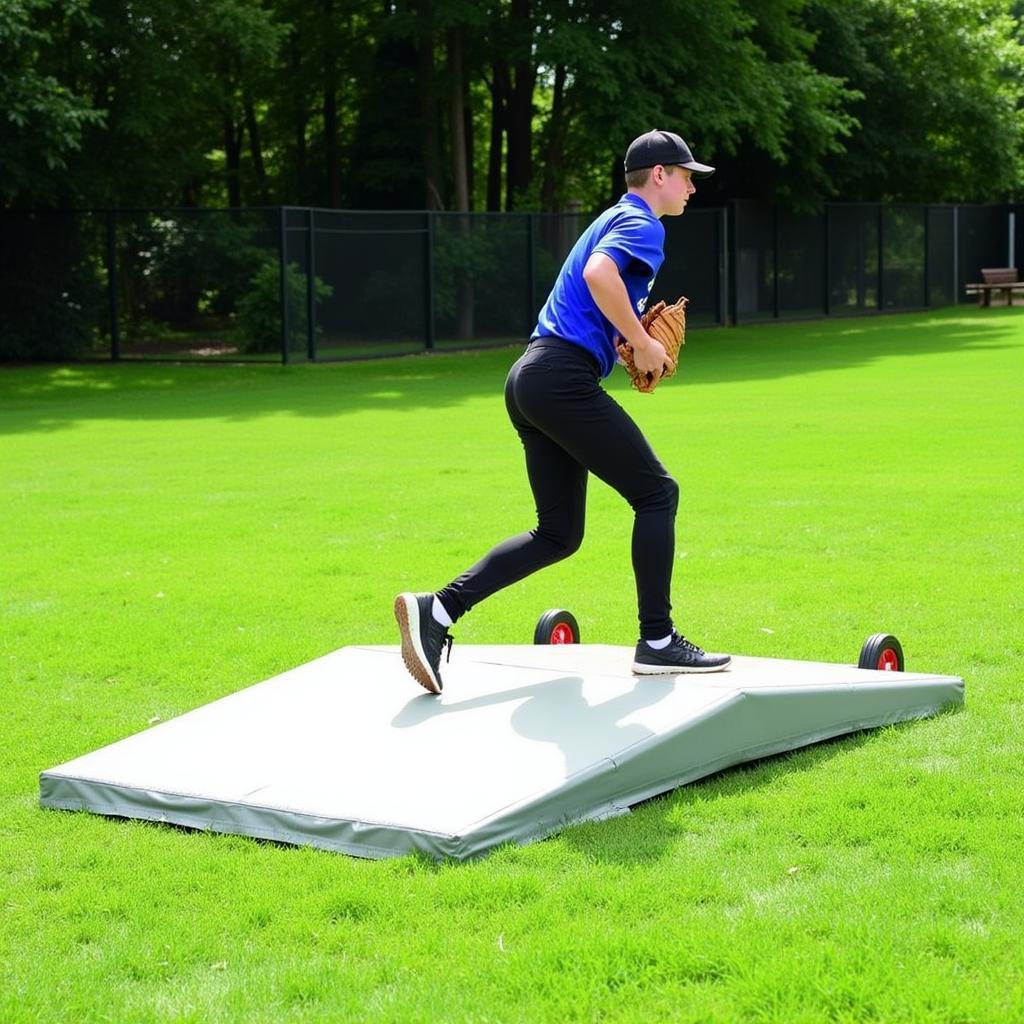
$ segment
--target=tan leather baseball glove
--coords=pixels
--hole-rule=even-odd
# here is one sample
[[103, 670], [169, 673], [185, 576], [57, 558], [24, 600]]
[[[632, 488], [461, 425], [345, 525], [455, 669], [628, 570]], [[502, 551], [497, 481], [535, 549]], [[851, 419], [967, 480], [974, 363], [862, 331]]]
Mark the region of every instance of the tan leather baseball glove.
[[[687, 297], [680, 297], [675, 303], [668, 305], [662, 300], [645, 312], [640, 319], [646, 332], [662, 344], [670, 360], [660, 379], [668, 378], [675, 373], [680, 349], [685, 342], [685, 311], [688, 301]], [[643, 393], [653, 393], [656, 384], [652, 374], [639, 371], [635, 365], [632, 346], [625, 342], [618, 344], [618, 353], [635, 389]]]

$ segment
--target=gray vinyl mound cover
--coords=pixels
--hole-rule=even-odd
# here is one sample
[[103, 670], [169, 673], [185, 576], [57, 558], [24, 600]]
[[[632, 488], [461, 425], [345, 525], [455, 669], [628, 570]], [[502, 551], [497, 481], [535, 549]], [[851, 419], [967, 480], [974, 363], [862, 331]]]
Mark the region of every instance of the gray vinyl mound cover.
[[405, 672], [397, 647], [349, 646], [40, 774], [42, 806], [171, 823], [381, 858], [421, 851], [432, 858], [466, 859], [501, 844], [537, 840], [568, 824], [624, 813], [632, 804], [731, 766], [845, 733], [931, 715], [963, 700], [963, 680], [946, 676], [865, 670], [839, 665], [736, 656], [729, 671], [707, 675], [637, 677], [631, 674], [632, 648], [600, 645], [455, 646], [441, 697], [425, 693]]

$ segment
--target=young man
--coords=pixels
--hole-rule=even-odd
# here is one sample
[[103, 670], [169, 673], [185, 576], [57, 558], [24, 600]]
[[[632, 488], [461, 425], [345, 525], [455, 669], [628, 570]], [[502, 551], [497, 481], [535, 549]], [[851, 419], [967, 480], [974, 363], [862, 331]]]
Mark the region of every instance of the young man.
[[659, 218], [682, 214], [695, 189], [692, 178], [711, 175], [715, 169], [697, 162], [683, 139], [670, 131], [650, 131], [631, 142], [625, 157], [627, 193], [587, 228], [566, 259], [523, 356], [512, 366], [505, 387], [506, 408], [525, 450], [527, 474], [537, 507], [537, 528], [504, 541], [442, 590], [426, 594], [400, 593], [394, 602], [405, 664], [414, 678], [430, 692], [441, 692], [440, 655], [453, 641], [447, 629], [473, 606], [499, 590], [575, 552], [583, 539], [587, 477], [591, 472], [614, 488], [633, 507], [632, 559], [637, 591], [640, 633], [633, 664], [635, 674], [659, 674], [718, 671], [729, 665], [729, 656], [706, 653], [673, 630], [670, 595], [678, 488], [632, 419], [600, 386], [617, 362], [617, 343], [631, 343], [637, 368], [659, 378], [669, 362], [663, 346], [645, 332], [639, 319], [663, 260], [664, 228]]

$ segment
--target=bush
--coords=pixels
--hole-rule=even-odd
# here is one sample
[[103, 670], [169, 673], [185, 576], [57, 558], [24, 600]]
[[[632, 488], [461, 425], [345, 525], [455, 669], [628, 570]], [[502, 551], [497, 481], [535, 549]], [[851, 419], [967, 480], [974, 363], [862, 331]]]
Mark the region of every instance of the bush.
[[178, 328], [189, 328], [203, 316], [229, 316], [235, 314], [237, 301], [247, 293], [252, 276], [274, 252], [262, 211], [176, 210], [135, 213], [122, 212], [118, 219], [122, 313], [132, 324], [147, 320], [160, 321]]
[[[281, 346], [281, 301], [280, 264], [275, 260], [267, 260], [252, 278], [249, 292], [238, 303], [238, 321], [243, 335], [247, 340], [246, 351], [251, 353], [279, 351]], [[305, 346], [308, 326], [307, 303], [307, 275], [294, 263], [289, 263], [287, 269], [287, 296], [290, 326], [288, 346], [290, 350]], [[333, 288], [316, 276], [314, 283], [314, 300], [316, 304], [333, 294]], [[318, 340], [322, 330], [318, 323], [315, 334]]]

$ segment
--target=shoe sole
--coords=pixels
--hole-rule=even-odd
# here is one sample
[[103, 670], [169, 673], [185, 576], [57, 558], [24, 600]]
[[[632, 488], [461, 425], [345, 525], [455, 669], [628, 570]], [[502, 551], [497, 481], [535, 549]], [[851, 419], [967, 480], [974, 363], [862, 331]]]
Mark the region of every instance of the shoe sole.
[[687, 674], [707, 674], [722, 671], [728, 668], [732, 658], [719, 665], [704, 667], [688, 667], [664, 665], [658, 666], [650, 665], [634, 662], [632, 669], [632, 673], [642, 675]]
[[394, 612], [400, 630], [402, 659], [407, 669], [416, 681], [431, 693], [440, 694], [442, 690], [441, 680], [435, 677], [429, 666], [419, 638], [419, 611], [415, 598], [410, 595], [400, 594], [395, 599]]

